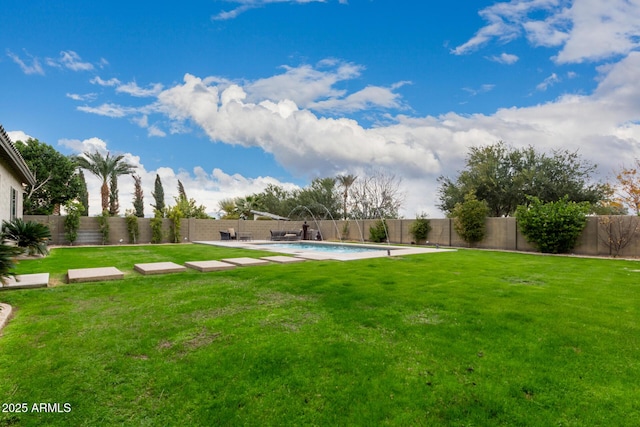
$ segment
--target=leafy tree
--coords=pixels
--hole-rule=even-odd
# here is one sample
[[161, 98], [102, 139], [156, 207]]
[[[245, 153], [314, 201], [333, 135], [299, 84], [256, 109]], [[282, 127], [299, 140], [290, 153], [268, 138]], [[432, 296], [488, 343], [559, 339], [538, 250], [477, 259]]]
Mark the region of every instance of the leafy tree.
[[230, 198], [226, 198], [219, 201], [218, 204], [219, 210], [225, 213], [220, 219], [239, 219], [239, 214], [237, 210], [235, 199]]
[[[76, 157], [77, 162], [80, 167], [89, 171], [98, 177], [102, 180], [101, 193], [102, 211], [109, 211], [110, 206], [109, 201], [110, 190], [108, 184], [109, 180], [113, 178], [117, 184], [117, 177], [121, 175], [126, 175], [133, 172], [134, 167], [124, 161], [124, 155], [112, 156], [108, 152], [105, 157], [97, 151], [93, 153], [83, 153], [83, 155]], [[117, 200], [117, 192], [116, 197]]]
[[[155, 209], [156, 213], [158, 212], [163, 213], [165, 209], [165, 199], [163, 187], [160, 176], [156, 175], [153, 194], [152, 195], [156, 204], [151, 206]], [[155, 217], [155, 212], [154, 215]]]
[[4, 239], [14, 242], [16, 246], [26, 251], [30, 255], [38, 254], [43, 255], [48, 255], [47, 243], [51, 237], [51, 232], [48, 226], [32, 221], [25, 222], [22, 218], [16, 218], [10, 222], [3, 221], [2, 228], [2, 234]]
[[430, 222], [425, 213], [420, 214], [416, 215], [416, 220], [412, 224], [409, 230], [409, 232], [414, 238], [418, 245], [421, 241], [426, 241], [428, 234], [432, 228]]
[[347, 174], [349, 175], [339, 175], [337, 178], [338, 184], [342, 187], [343, 191], [342, 195], [343, 199], [343, 218], [344, 220], [348, 219], [348, 206], [347, 202], [348, 202], [349, 189], [354, 183], [358, 176]]
[[288, 217], [291, 212], [299, 203], [294, 197], [293, 192], [285, 190], [282, 186], [278, 186], [270, 183], [261, 193], [255, 194], [261, 202], [262, 210], [277, 215], [284, 217]]
[[37, 181], [35, 185], [27, 187], [23, 210], [24, 214], [49, 215], [53, 213], [56, 207], [78, 196], [81, 188], [81, 182], [76, 173], [77, 166], [73, 159], [67, 157], [58, 152], [51, 146], [36, 139], [30, 139], [25, 142], [18, 140], [15, 144]]
[[141, 181], [141, 177], [137, 175], [133, 175], [134, 183], [134, 198], [133, 203], [134, 209], [134, 213], [136, 217], [143, 218], [144, 216], [144, 199], [142, 186]]
[[468, 243], [473, 244], [479, 242], [484, 238], [486, 231], [486, 219], [488, 212], [487, 202], [478, 200], [474, 193], [468, 193], [465, 197], [463, 202], [456, 204], [451, 215], [454, 217], [454, 228], [460, 237]]
[[304, 206], [312, 212], [315, 217], [323, 217], [339, 218], [340, 212], [340, 200], [336, 185], [336, 178], [317, 178], [312, 181], [310, 185], [298, 191], [294, 191], [292, 197], [297, 206]]
[[630, 210], [636, 215], [640, 216], [640, 159], [635, 159], [635, 163], [633, 167], [627, 168], [623, 166], [616, 174], [616, 182], [615, 184], [616, 192], [614, 200]]
[[586, 224], [586, 214], [591, 210], [588, 202], [575, 203], [566, 196], [559, 200], [545, 203], [536, 197], [530, 197], [528, 206], [522, 205], [518, 207], [516, 214], [519, 226], [528, 241], [532, 243], [543, 253], [566, 253], [573, 249]]
[[79, 215], [84, 216], [89, 216], [89, 196], [85, 177], [83, 171], [78, 169], [78, 175], [80, 183], [80, 188], [77, 199], [81, 203], [83, 208]]
[[259, 211], [263, 209], [259, 195], [251, 195], [249, 196], [236, 198], [235, 201], [236, 209], [240, 219], [253, 219], [254, 215], [251, 211], [253, 210], [257, 210]]
[[591, 176], [596, 171], [596, 166], [582, 159], [577, 153], [566, 150], [554, 150], [551, 155], [539, 153], [531, 146], [523, 149], [515, 149], [501, 142], [492, 145], [481, 147], [472, 147], [467, 157], [466, 166], [455, 181], [442, 175], [438, 179], [440, 185], [438, 197], [440, 202], [438, 206], [445, 212], [451, 213], [457, 203], [463, 202], [466, 194], [474, 192], [477, 198], [486, 202], [492, 216], [506, 216], [514, 214], [517, 207], [528, 203], [528, 196], [535, 196], [544, 202], [555, 201], [567, 195], [570, 200], [578, 202], [585, 201], [594, 204], [605, 197], [606, 185], [599, 183], [593, 185]]

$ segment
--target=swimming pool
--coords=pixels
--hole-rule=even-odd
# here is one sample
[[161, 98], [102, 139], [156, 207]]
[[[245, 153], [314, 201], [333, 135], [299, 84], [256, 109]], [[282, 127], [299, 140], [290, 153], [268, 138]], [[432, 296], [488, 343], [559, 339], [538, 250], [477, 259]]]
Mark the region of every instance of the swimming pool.
[[309, 241], [280, 242], [266, 241], [223, 241], [217, 240], [215, 241], [200, 241], [194, 243], [218, 246], [275, 252], [309, 260], [329, 260], [346, 261], [393, 256], [391, 257], [428, 253], [445, 252], [449, 250], [414, 246], [401, 246], [382, 244], [381, 245]]
[[393, 247], [374, 247], [349, 244], [344, 244], [301, 242], [293, 242], [291, 243], [263, 243], [259, 244], [260, 247], [266, 249], [285, 249], [306, 252], [310, 251], [315, 252], [333, 253], [340, 254], [348, 254], [365, 253], [393, 250]]

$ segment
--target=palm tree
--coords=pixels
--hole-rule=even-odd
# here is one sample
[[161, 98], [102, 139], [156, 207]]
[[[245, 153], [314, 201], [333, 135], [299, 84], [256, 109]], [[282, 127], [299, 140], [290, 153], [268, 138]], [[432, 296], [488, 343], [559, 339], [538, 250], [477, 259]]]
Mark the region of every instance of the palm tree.
[[75, 159], [80, 167], [87, 170], [102, 179], [101, 193], [102, 203], [102, 211], [109, 210], [109, 199], [110, 191], [108, 183], [110, 179], [117, 180], [117, 176], [130, 174], [134, 172], [135, 167], [123, 161], [125, 155], [111, 156], [109, 152], [105, 157], [97, 151], [93, 153], [84, 152], [82, 156], [79, 156]]
[[348, 174], [350, 175], [341, 175], [337, 176], [337, 180], [340, 185], [343, 189], [343, 211], [344, 219], [346, 220], [348, 215], [347, 214], [347, 205], [348, 193], [349, 189], [353, 184], [357, 178], [357, 176]]

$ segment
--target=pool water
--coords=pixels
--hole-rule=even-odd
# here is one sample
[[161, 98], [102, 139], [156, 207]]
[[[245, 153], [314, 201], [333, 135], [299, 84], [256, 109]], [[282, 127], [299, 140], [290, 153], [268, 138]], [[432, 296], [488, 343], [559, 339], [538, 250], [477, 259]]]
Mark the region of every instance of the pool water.
[[388, 249], [383, 247], [377, 248], [353, 245], [333, 244], [325, 244], [323, 243], [319, 244], [295, 242], [293, 243], [270, 243], [262, 244], [259, 246], [277, 249], [289, 249], [293, 250], [319, 252], [334, 253], [349, 254], [354, 253], [373, 252], [382, 251]]

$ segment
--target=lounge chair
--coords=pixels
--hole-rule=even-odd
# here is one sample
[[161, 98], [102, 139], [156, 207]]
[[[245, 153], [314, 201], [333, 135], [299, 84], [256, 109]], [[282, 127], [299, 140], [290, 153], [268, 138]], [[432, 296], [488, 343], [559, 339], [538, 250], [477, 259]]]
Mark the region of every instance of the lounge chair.
[[235, 228], [229, 228], [228, 231], [230, 239], [231, 240], [235, 240], [237, 239], [237, 235], [234, 229]]

